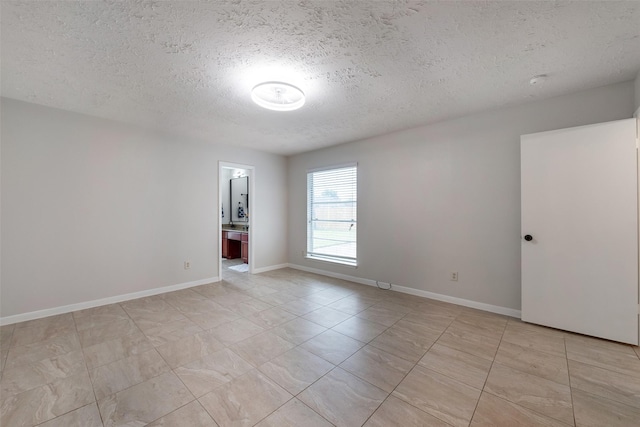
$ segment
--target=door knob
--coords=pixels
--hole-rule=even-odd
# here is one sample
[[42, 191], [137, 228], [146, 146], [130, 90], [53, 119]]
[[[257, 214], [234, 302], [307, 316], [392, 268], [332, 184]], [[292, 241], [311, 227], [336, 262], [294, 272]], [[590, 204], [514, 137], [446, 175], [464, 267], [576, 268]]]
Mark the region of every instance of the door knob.
[[533, 236], [528, 234], [524, 236], [524, 239], [527, 241], [531, 241], [533, 240]]

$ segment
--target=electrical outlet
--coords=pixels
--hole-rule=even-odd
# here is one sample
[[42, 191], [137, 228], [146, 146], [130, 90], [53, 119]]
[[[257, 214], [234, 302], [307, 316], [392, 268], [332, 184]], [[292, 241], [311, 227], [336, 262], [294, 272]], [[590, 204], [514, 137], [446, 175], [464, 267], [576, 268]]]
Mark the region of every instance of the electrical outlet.
[[451, 272], [450, 275], [450, 281], [458, 281], [458, 272]]
[[190, 261], [185, 261], [184, 264], [184, 269], [186, 270], [190, 269]]

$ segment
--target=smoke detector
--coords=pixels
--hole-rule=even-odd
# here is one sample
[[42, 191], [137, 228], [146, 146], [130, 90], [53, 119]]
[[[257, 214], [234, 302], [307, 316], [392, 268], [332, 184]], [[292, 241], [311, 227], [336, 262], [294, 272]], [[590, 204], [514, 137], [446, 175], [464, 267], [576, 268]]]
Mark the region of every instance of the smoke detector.
[[535, 76], [530, 79], [529, 84], [533, 86], [538, 85], [542, 83], [546, 80], [548, 76], [545, 74], [541, 74]]

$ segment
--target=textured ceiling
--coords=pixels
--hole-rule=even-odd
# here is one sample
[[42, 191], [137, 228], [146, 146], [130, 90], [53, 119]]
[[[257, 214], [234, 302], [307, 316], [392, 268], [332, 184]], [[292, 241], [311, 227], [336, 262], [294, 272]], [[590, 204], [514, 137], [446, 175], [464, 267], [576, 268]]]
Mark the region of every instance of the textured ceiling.
[[[326, 1], [123, 1], [1, 1], [2, 96], [141, 125], [219, 143], [234, 144], [281, 154], [292, 154], [507, 105], [511, 105], [632, 79], [640, 68], [640, 2], [536, 2]], [[281, 113], [264, 110], [252, 103], [249, 90], [260, 81], [284, 80], [300, 87], [307, 94], [307, 103], [300, 111]], [[530, 87], [528, 80], [536, 74], [549, 74], [545, 83]]]

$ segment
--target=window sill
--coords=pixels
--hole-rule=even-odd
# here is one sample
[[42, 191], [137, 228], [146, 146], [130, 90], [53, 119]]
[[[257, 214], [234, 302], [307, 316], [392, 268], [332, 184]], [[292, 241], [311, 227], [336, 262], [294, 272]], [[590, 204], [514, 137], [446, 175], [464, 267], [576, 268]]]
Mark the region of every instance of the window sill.
[[337, 259], [328, 257], [323, 257], [308, 255], [306, 255], [305, 258], [310, 260], [323, 262], [348, 266], [350, 267], [357, 268], [357, 261], [351, 262], [344, 260]]

